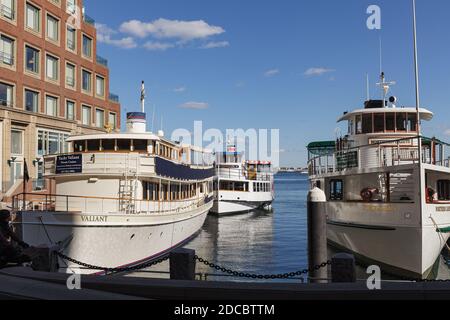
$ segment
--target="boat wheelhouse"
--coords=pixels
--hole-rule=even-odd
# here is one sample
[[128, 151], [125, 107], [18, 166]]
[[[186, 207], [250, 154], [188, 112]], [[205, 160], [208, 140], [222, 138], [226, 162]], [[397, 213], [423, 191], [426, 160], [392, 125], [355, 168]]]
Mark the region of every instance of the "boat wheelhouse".
[[352, 252], [364, 263], [380, 265], [385, 272], [406, 276], [425, 278], [433, 274], [433, 268], [450, 236], [446, 232], [450, 226], [450, 145], [435, 138], [425, 138], [419, 134], [417, 119], [420, 114], [420, 121], [430, 121], [433, 117], [433, 113], [426, 109], [406, 108], [397, 108], [394, 103], [396, 99], [391, 97], [391, 104], [387, 105], [383, 100], [365, 102], [365, 108], [346, 113], [337, 121], [348, 123], [348, 135], [333, 141], [312, 142], [308, 147], [309, 155], [309, 171], [311, 187], [318, 187], [324, 191], [327, 199], [326, 210], [328, 221], [328, 239], [331, 244], [341, 249]]
[[[44, 156], [45, 177], [54, 180], [56, 194], [41, 195], [19, 195], [15, 197], [14, 205], [18, 215], [17, 221], [25, 242], [35, 246], [45, 245], [52, 246], [58, 245], [65, 256], [90, 265], [112, 268], [130, 266], [157, 259], [187, 242], [199, 232], [213, 204], [214, 157], [210, 151], [192, 146], [179, 144], [164, 138], [162, 132], [157, 135], [145, 131], [145, 113], [129, 113], [127, 121], [128, 132], [75, 136], [69, 137], [70, 153]], [[59, 260], [61, 271], [87, 273], [93, 274], [94, 270], [86, 270], [71, 262]]]
[[274, 182], [271, 162], [265, 161], [245, 161], [242, 153], [236, 151], [236, 146], [228, 146], [227, 152], [217, 153], [216, 162], [216, 173], [215, 200], [212, 212], [220, 215], [241, 213], [259, 209], [270, 209], [274, 198]]

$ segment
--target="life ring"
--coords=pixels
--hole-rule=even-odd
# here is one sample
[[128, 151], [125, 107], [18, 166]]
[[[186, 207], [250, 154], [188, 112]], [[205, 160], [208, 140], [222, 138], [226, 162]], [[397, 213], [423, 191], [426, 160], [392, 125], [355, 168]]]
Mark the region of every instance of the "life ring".
[[379, 192], [378, 189], [372, 188], [366, 188], [362, 190], [360, 194], [363, 201], [367, 202], [371, 202], [376, 194]]
[[429, 203], [433, 203], [434, 201], [434, 196], [436, 195], [436, 191], [431, 187], [427, 187], [426, 190], [426, 202]]

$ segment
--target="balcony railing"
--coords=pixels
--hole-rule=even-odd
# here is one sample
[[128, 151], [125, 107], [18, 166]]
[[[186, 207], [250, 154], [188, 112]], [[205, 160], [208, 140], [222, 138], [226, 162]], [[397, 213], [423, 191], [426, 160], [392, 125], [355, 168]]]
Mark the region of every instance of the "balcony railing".
[[118, 95], [111, 93], [109, 95], [109, 100], [113, 102], [119, 103], [120, 102], [119, 97]]
[[15, 10], [14, 10], [11, 8], [4, 5], [0, 4], [0, 15], [7, 18], [11, 20], [14, 20], [15, 18]]
[[334, 151], [314, 157], [309, 160], [309, 174], [313, 176], [340, 173], [347, 170], [356, 169], [362, 169], [381, 168], [412, 164], [417, 164], [421, 160], [423, 164], [427, 164], [450, 168], [450, 144], [445, 143], [436, 139], [420, 137], [422, 140], [422, 159], [419, 159], [418, 137], [414, 137], [396, 140], [386, 140], [363, 146], [336, 151]]
[[108, 67], [108, 61], [107, 59], [102, 57], [98, 55], [97, 54], [96, 59], [97, 63], [102, 65], [106, 67]]
[[84, 22], [93, 26], [95, 26], [95, 20], [89, 16], [85, 14], [84, 13], [83, 18]]

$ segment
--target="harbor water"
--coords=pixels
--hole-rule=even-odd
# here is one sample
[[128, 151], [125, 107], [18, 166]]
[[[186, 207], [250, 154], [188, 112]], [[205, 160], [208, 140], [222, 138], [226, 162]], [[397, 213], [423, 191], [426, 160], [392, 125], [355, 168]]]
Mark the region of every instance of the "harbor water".
[[[275, 176], [276, 199], [274, 203], [272, 212], [260, 211], [244, 214], [218, 217], [213, 215], [209, 215], [199, 235], [184, 247], [195, 250], [198, 256], [220, 266], [239, 272], [257, 274], [279, 274], [299, 271], [308, 267], [307, 239], [307, 217], [306, 200], [309, 189], [308, 176], [297, 173], [282, 173]], [[169, 278], [169, 263], [165, 262], [144, 271], [132, 274], [129, 276], [160, 278]], [[197, 262], [197, 273], [207, 275], [206, 280], [230, 281], [253, 280], [230, 277]], [[365, 267], [357, 266], [357, 279], [366, 279]], [[445, 265], [442, 258], [440, 271], [450, 278], [449, 270]], [[383, 275], [384, 279], [393, 280], [396, 278], [389, 275]], [[299, 282], [302, 280], [295, 278], [282, 281]], [[333, 248], [329, 247], [330, 258], [335, 252]]]

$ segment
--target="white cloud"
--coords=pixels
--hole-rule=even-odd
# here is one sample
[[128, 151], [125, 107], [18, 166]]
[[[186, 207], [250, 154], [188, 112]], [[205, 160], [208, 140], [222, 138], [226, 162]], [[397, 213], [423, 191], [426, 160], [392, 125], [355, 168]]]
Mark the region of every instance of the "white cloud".
[[180, 86], [182, 87], [178, 87], [173, 90], [175, 93], [182, 93], [186, 91], [188, 89], [184, 86]]
[[175, 46], [174, 44], [168, 43], [157, 42], [149, 41], [144, 44], [143, 47], [150, 51], [164, 51], [168, 49], [174, 48]]
[[117, 39], [115, 39], [111, 38], [118, 32], [103, 24], [96, 24], [97, 34], [97, 40], [102, 43], [104, 43], [115, 46], [120, 48], [129, 49], [135, 48], [137, 47], [137, 43], [135, 41], [132, 37], [125, 37]]
[[280, 72], [280, 70], [278, 69], [269, 69], [271, 70], [267, 70], [264, 74], [265, 77], [272, 77], [279, 74]]
[[444, 131], [444, 133], [446, 136], [450, 136], [450, 129], [448, 129]]
[[196, 39], [203, 39], [226, 32], [222, 27], [210, 25], [203, 20], [191, 21], [170, 20], [161, 18], [150, 22], [144, 22], [137, 20], [133, 20], [125, 22], [120, 26], [120, 31], [127, 34], [138, 37], [143, 38], [151, 36], [161, 39], [178, 39], [182, 41], [188, 41]]
[[211, 41], [213, 42], [209, 42], [200, 47], [202, 49], [207, 49], [220, 48], [229, 47], [230, 45], [231, 44], [227, 41], [223, 41], [217, 42]]
[[180, 104], [180, 108], [187, 109], [204, 110], [209, 108], [209, 104], [204, 102], [187, 102], [181, 105]]
[[320, 76], [327, 73], [335, 72], [337, 70], [328, 68], [320, 67], [312, 67], [305, 71], [304, 75], [307, 76]]

